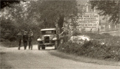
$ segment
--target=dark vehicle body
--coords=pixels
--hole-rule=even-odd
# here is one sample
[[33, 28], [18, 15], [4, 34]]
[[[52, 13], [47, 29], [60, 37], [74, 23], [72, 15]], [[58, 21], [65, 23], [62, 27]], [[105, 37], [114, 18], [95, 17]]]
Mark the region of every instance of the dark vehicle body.
[[40, 50], [40, 48], [45, 49], [45, 47], [50, 47], [55, 46], [55, 50], [56, 49], [57, 43], [57, 37], [56, 32], [56, 28], [44, 28], [46, 29], [41, 29], [40, 32], [41, 37], [37, 39], [38, 43], [38, 50]]

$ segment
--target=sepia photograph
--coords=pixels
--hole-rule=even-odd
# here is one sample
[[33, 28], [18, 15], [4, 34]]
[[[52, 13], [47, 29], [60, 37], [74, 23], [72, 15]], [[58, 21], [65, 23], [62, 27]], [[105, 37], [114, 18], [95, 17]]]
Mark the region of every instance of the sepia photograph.
[[120, 0], [0, 0], [0, 69], [120, 69]]

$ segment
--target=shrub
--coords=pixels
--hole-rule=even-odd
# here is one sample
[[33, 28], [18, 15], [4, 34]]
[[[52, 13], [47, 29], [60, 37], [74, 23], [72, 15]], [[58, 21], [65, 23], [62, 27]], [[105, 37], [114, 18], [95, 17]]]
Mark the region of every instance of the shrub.
[[80, 35], [81, 33], [76, 30], [76, 31], [73, 32], [73, 36]]
[[[116, 41], [120, 40], [120, 38], [116, 37], [112, 37], [110, 38], [103, 38], [105, 39], [104, 42], [110, 42], [108, 43], [112, 45], [103, 44], [99, 43], [104, 40], [98, 41], [99, 40], [88, 41], [90, 42], [85, 42], [83, 45], [70, 42], [66, 42], [62, 44], [58, 47], [58, 51], [59, 50], [66, 53], [70, 53], [78, 55], [82, 56], [80, 55], [94, 58], [96, 58], [108, 60], [115, 60], [120, 61], [120, 52], [119, 54], [120, 50], [120, 45], [119, 47], [120, 43], [118, 46], [116, 42]], [[113, 40], [113, 44], [112, 42]]]

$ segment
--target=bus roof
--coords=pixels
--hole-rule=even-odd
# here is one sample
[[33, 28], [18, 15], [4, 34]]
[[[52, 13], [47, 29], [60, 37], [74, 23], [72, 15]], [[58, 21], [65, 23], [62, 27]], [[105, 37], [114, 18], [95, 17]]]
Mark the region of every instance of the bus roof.
[[41, 31], [52, 30], [56, 30], [56, 28], [44, 28], [46, 29], [41, 29]]

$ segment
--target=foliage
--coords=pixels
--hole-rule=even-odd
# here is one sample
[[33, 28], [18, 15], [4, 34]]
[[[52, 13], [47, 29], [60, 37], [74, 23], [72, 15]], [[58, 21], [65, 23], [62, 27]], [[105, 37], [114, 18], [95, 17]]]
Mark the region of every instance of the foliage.
[[[60, 0], [29, 0], [31, 1], [27, 0], [24, 2], [22, 1], [18, 4], [12, 4], [12, 8], [8, 7], [6, 7], [0, 12], [5, 13], [0, 18], [4, 18], [1, 21], [2, 26], [3, 24], [2, 29], [5, 29], [3, 28], [9, 29], [9, 27], [14, 27], [14, 29], [16, 29], [15, 33], [19, 32], [18, 31], [18, 29], [22, 30], [27, 29], [31, 29], [33, 30], [35, 34], [35, 38], [37, 38], [39, 35], [39, 30], [40, 28], [51, 27], [55, 27], [57, 24], [60, 29], [60, 31], [62, 27], [66, 17], [69, 18], [70, 18], [76, 15], [77, 13], [76, 1], [74, 0], [66, 0], [68, 1]], [[6, 27], [5, 26], [5, 20], [6, 21], [7, 21], [6, 23], [10, 25], [6, 25], [8, 26]], [[12, 29], [10, 29], [11, 33], [12, 31]], [[4, 30], [4, 32], [5, 31], [7, 30]]]
[[120, 53], [120, 48], [119, 44], [115, 44], [120, 40], [120, 37], [113, 37], [109, 38], [105, 38], [105, 40], [101, 42], [110, 42], [108, 44], [110, 45], [104, 44], [102, 44], [96, 40], [91, 41], [87, 42], [86, 42], [82, 45], [83, 44], [78, 44], [70, 42], [68, 42], [61, 44], [58, 48], [58, 50], [66, 53], [75, 54], [75, 55], [88, 57], [101, 59], [110, 60], [120, 61], [120, 55], [119, 51]]
[[10, 8], [11, 4], [16, 3], [20, 3], [21, 0], [0, 0], [0, 4], [1, 4], [0, 8], [2, 8], [2, 9], [7, 6], [9, 6]]
[[1, 18], [0, 21], [0, 33], [1, 31], [0, 36], [0, 40], [2, 38], [7, 39], [11, 41], [17, 40], [16, 39], [16, 35], [15, 35], [17, 30], [15, 29], [17, 28], [14, 24], [13, 22], [12, 24], [12, 21], [8, 19]]
[[76, 6], [77, 4], [75, 0], [66, 0], [68, 1], [62, 0], [43, 0], [43, 1], [39, 3], [41, 3], [38, 8], [41, 14], [41, 21], [42, 19], [45, 24], [46, 22], [46, 27], [50, 25], [53, 25], [55, 27], [57, 24], [60, 29], [60, 31], [63, 29], [61, 29], [63, 26], [63, 22], [64, 24], [65, 17], [71, 17], [69, 16], [77, 14], [77, 7]]
[[84, 35], [88, 36], [93, 39], [101, 39], [113, 37], [109, 34], [107, 33], [102, 34], [92, 33], [82, 33], [79, 35]]
[[120, 11], [119, 13], [120, 9], [120, 1], [118, 0], [90, 0], [90, 2], [92, 6], [92, 8], [96, 7], [96, 9], [101, 10], [100, 14], [102, 15], [106, 15], [110, 16], [110, 19], [109, 20], [116, 24], [119, 23], [120, 23], [119, 21], [120, 17]]
[[[36, 39], [39, 35], [38, 36], [39, 32], [38, 34], [39, 31], [39, 27], [38, 23], [41, 23], [36, 20], [40, 18], [38, 17], [34, 17], [36, 16], [38, 12], [35, 14], [32, 12], [28, 12], [28, 10], [30, 11], [34, 11], [31, 9], [35, 7], [36, 6], [31, 7], [31, 5], [29, 1], [25, 2], [21, 2], [20, 4], [12, 4], [15, 5], [11, 7], [13, 8], [6, 7], [0, 12], [3, 14], [0, 18], [1, 18], [0, 20], [1, 34], [2, 38], [7, 39], [11, 41], [13, 37], [14, 39], [16, 38], [16, 34], [17, 34], [19, 29], [21, 30], [28, 29], [26, 30], [31, 29], [36, 33], [38, 33], [34, 35], [37, 37], [35, 37]], [[9, 29], [9, 33], [8, 31]], [[8, 35], [5, 35], [6, 34]]]

